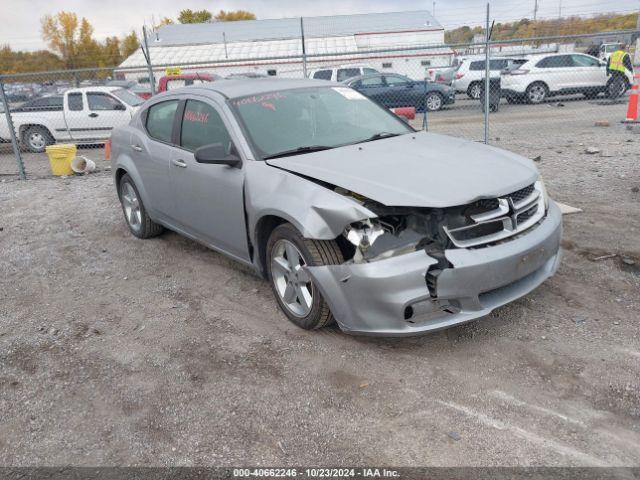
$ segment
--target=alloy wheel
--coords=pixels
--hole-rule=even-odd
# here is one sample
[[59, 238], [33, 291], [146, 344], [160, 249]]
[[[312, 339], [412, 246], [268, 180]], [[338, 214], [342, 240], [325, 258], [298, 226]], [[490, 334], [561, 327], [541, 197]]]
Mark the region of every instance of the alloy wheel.
[[529, 88], [529, 98], [532, 103], [541, 103], [545, 99], [546, 95], [546, 90], [544, 86], [536, 84]]
[[427, 95], [426, 103], [427, 109], [430, 111], [435, 111], [439, 110], [442, 106], [442, 100], [439, 94], [432, 94], [428, 96]]
[[141, 229], [142, 223], [142, 214], [139, 200], [134, 189], [130, 183], [124, 183], [122, 195], [122, 203], [126, 219], [129, 225], [133, 230], [138, 231]]
[[479, 84], [474, 84], [471, 88], [470, 90], [471, 96], [474, 99], [479, 99], [481, 94], [481, 88]]
[[298, 317], [306, 317], [312, 310], [314, 290], [310, 277], [304, 268], [306, 262], [297, 247], [291, 242], [281, 238], [274, 244], [271, 262], [271, 274], [275, 289], [282, 303], [289, 312]]

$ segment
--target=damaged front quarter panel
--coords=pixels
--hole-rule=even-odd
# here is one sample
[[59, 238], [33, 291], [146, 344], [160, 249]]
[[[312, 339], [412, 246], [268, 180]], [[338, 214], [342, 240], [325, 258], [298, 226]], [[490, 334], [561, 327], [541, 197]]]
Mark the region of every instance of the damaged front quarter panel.
[[377, 215], [356, 201], [333, 191], [300, 176], [258, 161], [253, 161], [246, 164], [245, 197], [249, 234], [253, 244], [257, 245], [256, 228], [260, 220], [267, 216], [279, 217], [293, 224], [305, 237], [320, 240], [331, 240], [341, 235], [347, 226], [354, 222], [365, 220]]

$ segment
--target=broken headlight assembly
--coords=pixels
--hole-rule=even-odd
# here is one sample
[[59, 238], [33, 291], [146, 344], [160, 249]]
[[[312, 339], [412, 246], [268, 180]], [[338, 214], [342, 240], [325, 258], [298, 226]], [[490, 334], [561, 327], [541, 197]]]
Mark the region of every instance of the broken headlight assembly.
[[545, 213], [548, 209], [549, 203], [549, 199], [545, 184], [541, 176], [539, 176], [539, 177], [536, 183], [535, 182], [535, 187], [539, 190], [543, 198], [544, 203]]
[[421, 248], [427, 248], [431, 245], [441, 245], [438, 249], [444, 249], [445, 239], [438, 234], [441, 230], [435, 215], [431, 212], [409, 213], [402, 212], [357, 222], [348, 226], [345, 230], [343, 236], [356, 249], [351, 260], [354, 263], [372, 262], [413, 252]]

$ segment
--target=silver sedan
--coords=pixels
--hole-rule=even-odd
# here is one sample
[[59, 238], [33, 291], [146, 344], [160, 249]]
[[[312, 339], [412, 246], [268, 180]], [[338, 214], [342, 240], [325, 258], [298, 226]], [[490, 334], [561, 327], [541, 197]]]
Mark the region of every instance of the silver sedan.
[[324, 81], [269, 79], [225, 80], [166, 92], [147, 101], [128, 126], [115, 129], [112, 136], [112, 159], [117, 191], [129, 229], [138, 238], [150, 238], [169, 228], [250, 266], [269, 281], [284, 315], [301, 328], [314, 329], [336, 322], [345, 332], [384, 335], [411, 335], [444, 328], [484, 316], [493, 309], [527, 294], [555, 272], [560, 260], [561, 215], [555, 203], [548, 198], [542, 179], [531, 161], [506, 151], [461, 139], [415, 131], [402, 120], [349, 87]]

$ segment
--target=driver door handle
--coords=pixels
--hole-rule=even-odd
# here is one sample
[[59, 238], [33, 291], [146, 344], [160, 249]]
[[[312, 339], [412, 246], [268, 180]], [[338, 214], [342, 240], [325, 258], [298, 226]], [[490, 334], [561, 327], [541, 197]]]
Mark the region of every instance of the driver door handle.
[[137, 145], [133, 144], [135, 145], [131, 145], [131, 148], [136, 151], [138, 152], [142, 152], [143, 150], [143, 148], [141, 146]]
[[92, 118], [93, 118], [100, 116], [96, 113], [90, 113], [88, 116]]
[[180, 159], [172, 159], [171, 161], [172, 165], [182, 168], [187, 168], [187, 165], [185, 161]]

